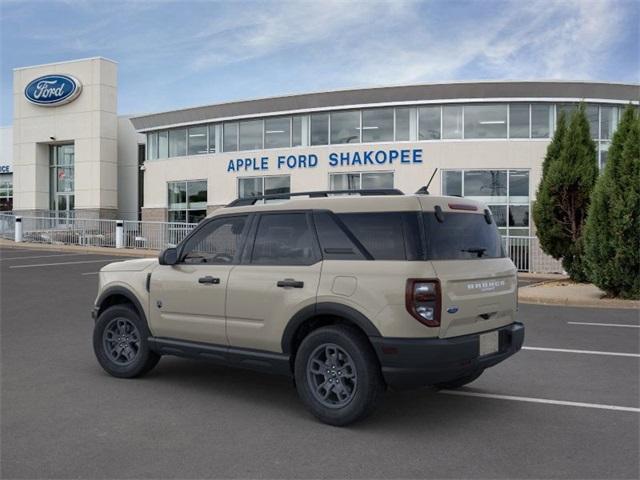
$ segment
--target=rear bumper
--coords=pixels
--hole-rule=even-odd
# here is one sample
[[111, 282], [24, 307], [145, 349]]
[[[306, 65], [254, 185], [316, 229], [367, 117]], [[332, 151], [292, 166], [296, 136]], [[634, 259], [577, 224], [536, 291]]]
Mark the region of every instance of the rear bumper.
[[518, 321], [493, 331], [499, 331], [499, 347], [498, 352], [480, 357], [479, 352], [479, 335], [486, 332], [450, 338], [396, 338], [370, 337], [381, 365], [384, 378], [388, 385], [398, 389], [413, 388], [447, 382], [469, 375], [497, 364], [514, 354], [521, 349], [524, 338], [524, 325]]

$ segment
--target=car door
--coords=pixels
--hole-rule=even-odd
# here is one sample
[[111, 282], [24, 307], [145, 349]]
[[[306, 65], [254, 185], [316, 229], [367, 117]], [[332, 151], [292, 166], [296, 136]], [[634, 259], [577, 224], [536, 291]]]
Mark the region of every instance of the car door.
[[302, 308], [315, 303], [322, 265], [320, 252], [310, 212], [276, 212], [260, 214], [252, 229], [255, 233], [247, 246], [243, 261], [233, 269], [230, 275], [227, 293], [227, 335], [231, 346], [280, 352], [282, 334], [290, 318]]
[[225, 305], [229, 274], [237, 262], [244, 241], [249, 219], [249, 215], [230, 215], [207, 220], [192, 236], [188, 237], [178, 251], [178, 262], [174, 265], [160, 265], [153, 271], [150, 281], [150, 298], [151, 328], [155, 336], [202, 342], [219, 345], [227, 345], [225, 321]]

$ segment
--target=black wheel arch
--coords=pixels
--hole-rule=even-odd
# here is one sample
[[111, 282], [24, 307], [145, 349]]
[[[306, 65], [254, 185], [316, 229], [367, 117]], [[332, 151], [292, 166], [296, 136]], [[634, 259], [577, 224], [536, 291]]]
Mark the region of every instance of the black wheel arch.
[[95, 305], [97, 312], [95, 316], [96, 320], [105, 309], [114, 305], [127, 304], [131, 304], [140, 316], [143, 321], [148, 324], [145, 312], [140, 301], [132, 291], [122, 286], [114, 286], [106, 289], [102, 292], [96, 301]]
[[381, 333], [377, 328], [364, 314], [353, 308], [343, 304], [328, 302], [321, 302], [304, 307], [293, 316], [289, 321], [282, 336], [281, 345], [283, 353], [288, 354], [295, 353], [296, 346], [300, 339], [300, 332], [305, 332], [312, 323], [323, 319], [339, 319], [341, 324], [350, 324], [356, 327], [360, 330], [368, 337], [380, 337]]

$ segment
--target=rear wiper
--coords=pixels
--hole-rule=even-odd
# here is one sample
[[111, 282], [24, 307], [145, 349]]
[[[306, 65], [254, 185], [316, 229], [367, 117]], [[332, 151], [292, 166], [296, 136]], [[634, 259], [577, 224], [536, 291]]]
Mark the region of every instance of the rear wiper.
[[486, 248], [470, 248], [468, 249], [463, 249], [460, 251], [464, 252], [473, 253], [477, 254], [478, 257], [482, 257], [483, 255], [487, 250]]

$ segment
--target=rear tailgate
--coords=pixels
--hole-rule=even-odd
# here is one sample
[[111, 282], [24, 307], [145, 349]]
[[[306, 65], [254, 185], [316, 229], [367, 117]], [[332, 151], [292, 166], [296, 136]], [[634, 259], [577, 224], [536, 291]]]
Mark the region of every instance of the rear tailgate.
[[442, 260], [431, 262], [441, 283], [442, 303], [440, 337], [444, 338], [477, 333], [497, 328], [514, 322], [517, 297], [517, 271], [509, 258], [493, 258], [487, 259]]

